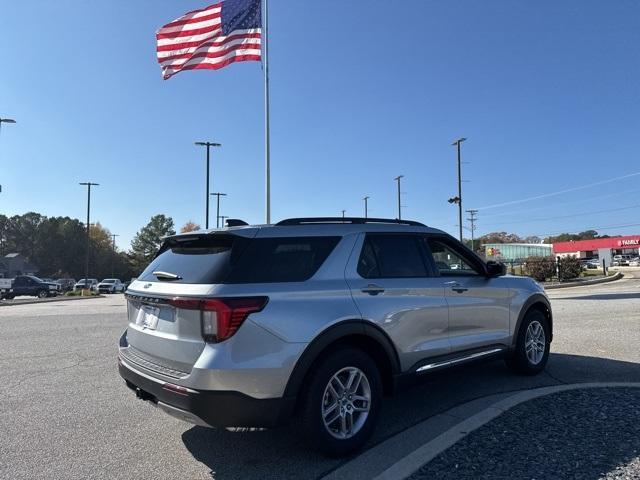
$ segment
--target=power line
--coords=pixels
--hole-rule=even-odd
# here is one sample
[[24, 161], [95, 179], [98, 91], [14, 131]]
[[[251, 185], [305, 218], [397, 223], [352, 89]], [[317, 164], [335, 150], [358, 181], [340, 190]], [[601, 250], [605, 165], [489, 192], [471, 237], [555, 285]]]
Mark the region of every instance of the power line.
[[550, 193], [539, 195], [518, 200], [515, 200], [486, 206], [477, 208], [479, 210], [483, 210], [521, 203], [559, 195], [576, 191], [590, 188], [637, 176], [640, 176], [640, 172], [637, 172], [625, 175], [606, 180], [570, 188]]
[[514, 215], [553, 208], [556, 209], [560, 206], [583, 204], [602, 199], [614, 197], [627, 194], [640, 192], [640, 189], [631, 189], [633, 190], [620, 191], [598, 196], [590, 196], [589, 198], [564, 202], [557, 202], [551, 205], [547, 205], [519, 210], [495, 213], [491, 213], [483, 214], [483, 218], [492, 217]]
[[526, 220], [492, 223], [486, 225], [506, 225], [526, 223], [532, 222], [553, 220], [557, 219], [572, 218], [578, 216], [593, 215], [603, 213], [607, 213], [617, 211], [627, 210], [636, 208], [640, 208], [640, 204], [637, 204], [629, 206], [610, 209], [606, 209], [597, 211], [593, 211], [550, 217], [528, 219]]

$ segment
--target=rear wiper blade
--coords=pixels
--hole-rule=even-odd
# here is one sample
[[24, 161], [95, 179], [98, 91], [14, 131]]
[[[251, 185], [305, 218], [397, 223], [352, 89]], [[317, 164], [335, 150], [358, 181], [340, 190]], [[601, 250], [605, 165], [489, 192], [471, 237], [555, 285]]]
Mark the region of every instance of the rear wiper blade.
[[161, 271], [154, 271], [153, 274], [155, 276], [159, 279], [164, 280], [180, 280], [184, 278], [174, 273], [173, 273]]

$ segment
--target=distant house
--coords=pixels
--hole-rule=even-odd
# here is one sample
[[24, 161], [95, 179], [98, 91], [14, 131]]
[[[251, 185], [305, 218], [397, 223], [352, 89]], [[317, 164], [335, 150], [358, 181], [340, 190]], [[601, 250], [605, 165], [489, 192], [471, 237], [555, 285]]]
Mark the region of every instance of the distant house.
[[4, 257], [0, 257], [0, 277], [8, 278], [12, 278], [18, 275], [32, 275], [38, 272], [38, 268], [29, 262], [26, 257], [18, 253], [10, 253]]

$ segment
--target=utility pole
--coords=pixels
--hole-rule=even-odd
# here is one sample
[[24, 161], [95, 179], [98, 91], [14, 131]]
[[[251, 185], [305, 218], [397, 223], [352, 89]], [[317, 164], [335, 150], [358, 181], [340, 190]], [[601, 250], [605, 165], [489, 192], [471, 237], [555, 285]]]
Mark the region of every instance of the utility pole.
[[343, 220], [345, 218], [345, 214], [346, 210], [343, 209], [341, 212], [342, 212], [342, 216]]
[[362, 199], [364, 200], [365, 214], [365, 219], [368, 218], [368, 200], [370, 197], [368, 196], [366, 196]]
[[87, 187], [87, 211], [86, 234], [86, 251], [85, 274], [85, 282], [84, 284], [85, 290], [88, 286], [89, 267], [90, 251], [90, 211], [91, 189], [92, 186], [99, 186], [99, 184], [90, 182], [80, 182], [79, 184]]
[[209, 179], [210, 175], [210, 147], [221, 147], [221, 143], [207, 142], [195, 142], [195, 145], [200, 146], [206, 146], [206, 211], [205, 228], [208, 229], [209, 227], [209, 200], [210, 196], [209, 191], [210, 187], [210, 183]]
[[459, 240], [462, 241], [463, 237], [462, 209], [462, 193], [461, 162], [461, 143], [467, 139], [462, 137], [452, 143], [452, 145], [457, 147], [457, 162], [458, 184], [458, 191], [457, 202], [449, 202], [452, 203], [457, 203], [458, 205], [459, 234]]
[[405, 175], [400, 175], [394, 179], [397, 183], [397, 198], [398, 216], [398, 220], [401, 220], [401, 180], [404, 176]]
[[222, 222], [222, 226], [224, 229], [224, 224], [225, 220], [229, 218], [228, 216], [222, 216], [224, 215], [220, 216], [218, 216], [220, 217], [218, 218], [222, 220], [221, 224]]
[[214, 196], [218, 197], [217, 198], [216, 221], [216, 228], [219, 228], [220, 210], [220, 197], [223, 196], [227, 196], [227, 193], [222, 193], [216, 192], [209, 195]]
[[471, 217], [466, 220], [469, 220], [471, 226], [470, 231], [471, 229], [471, 250], [475, 251], [474, 249], [475, 223], [477, 219], [476, 214], [477, 216], [478, 210], [476, 209], [471, 209], [466, 211], [470, 216]]
[[114, 275], [114, 265], [116, 252], [116, 248], [115, 244], [117, 236], [121, 236], [118, 234], [111, 234], [112, 240], [112, 248], [113, 250], [112, 254], [111, 271], [111, 277], [115, 276]]

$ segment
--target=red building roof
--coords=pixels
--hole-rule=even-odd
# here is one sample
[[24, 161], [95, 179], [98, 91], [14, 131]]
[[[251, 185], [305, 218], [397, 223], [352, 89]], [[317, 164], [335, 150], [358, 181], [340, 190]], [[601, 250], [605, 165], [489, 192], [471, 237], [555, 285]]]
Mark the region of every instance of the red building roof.
[[640, 247], [640, 235], [634, 235], [630, 236], [625, 236], [597, 239], [553, 243], [553, 250], [555, 254], [585, 251], [595, 251], [601, 248], [621, 249], [638, 248]]

